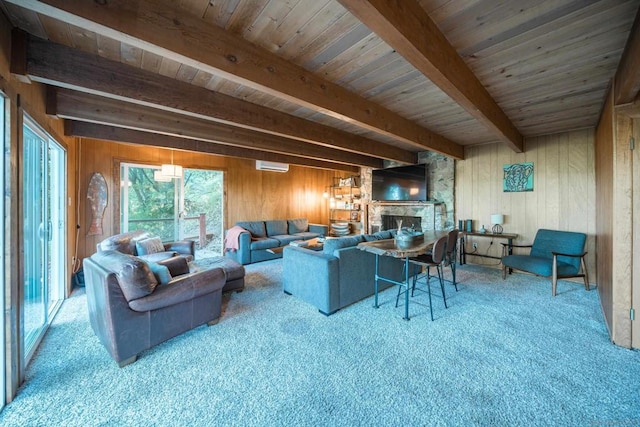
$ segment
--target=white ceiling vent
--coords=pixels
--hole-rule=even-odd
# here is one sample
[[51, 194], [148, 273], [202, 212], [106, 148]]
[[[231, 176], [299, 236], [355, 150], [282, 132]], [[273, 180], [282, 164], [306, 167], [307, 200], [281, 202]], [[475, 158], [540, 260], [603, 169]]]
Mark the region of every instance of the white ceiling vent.
[[267, 161], [256, 160], [256, 169], [264, 171], [283, 172], [287, 172], [289, 169], [289, 165], [284, 163], [280, 163]]

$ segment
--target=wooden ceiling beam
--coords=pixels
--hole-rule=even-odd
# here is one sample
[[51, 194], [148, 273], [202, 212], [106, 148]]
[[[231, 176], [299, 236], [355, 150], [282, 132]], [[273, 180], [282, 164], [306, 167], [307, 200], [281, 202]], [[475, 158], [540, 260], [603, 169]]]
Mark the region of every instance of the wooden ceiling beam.
[[383, 40], [399, 52], [402, 56], [469, 113], [495, 133], [497, 137], [516, 152], [523, 152], [523, 137], [515, 126], [485, 88], [424, 10], [416, 0], [338, 0], [341, 4]]
[[[409, 164], [417, 163], [417, 153], [412, 152], [271, 109], [144, 70], [34, 37], [17, 30], [12, 37], [14, 41], [19, 39], [18, 32], [28, 38], [26, 60], [26, 66], [11, 63], [11, 71], [25, 69], [28, 77], [34, 81], [152, 107], [196, 118], [227, 124], [322, 146]], [[13, 45], [22, 46], [18, 41]]]
[[182, 115], [167, 111], [62, 88], [58, 89], [48, 90], [47, 99], [47, 114], [62, 118], [143, 131], [249, 149], [311, 159], [319, 161], [334, 162], [356, 166], [379, 168], [384, 167], [381, 159], [293, 140]]
[[147, 0], [111, 0], [103, 2], [80, 0], [7, 0], [30, 10], [97, 33], [116, 40], [222, 77], [372, 131], [403, 141], [421, 151], [428, 150], [435, 151], [460, 160], [465, 154], [462, 146], [344, 88], [283, 59], [272, 53], [201, 19], [181, 13], [172, 3]]
[[618, 68], [615, 76], [614, 89], [614, 104], [617, 105], [632, 103], [640, 97], [640, 8], [639, 8]]
[[252, 149], [235, 147], [198, 140], [188, 139], [143, 131], [71, 120], [65, 120], [65, 135], [117, 142], [168, 148], [231, 157], [278, 162], [298, 165], [307, 167], [345, 171], [352, 173], [360, 173], [360, 168], [352, 165], [328, 162], [288, 155], [273, 153]]

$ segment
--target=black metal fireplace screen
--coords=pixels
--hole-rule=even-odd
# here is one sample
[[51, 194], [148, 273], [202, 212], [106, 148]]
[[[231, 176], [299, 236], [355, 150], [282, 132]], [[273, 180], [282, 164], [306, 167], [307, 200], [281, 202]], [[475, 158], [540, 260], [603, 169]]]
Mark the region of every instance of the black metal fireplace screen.
[[413, 216], [387, 215], [381, 215], [382, 223], [382, 230], [397, 229], [400, 227], [409, 228], [413, 227], [417, 231], [422, 231], [422, 225], [421, 227], [422, 218]]

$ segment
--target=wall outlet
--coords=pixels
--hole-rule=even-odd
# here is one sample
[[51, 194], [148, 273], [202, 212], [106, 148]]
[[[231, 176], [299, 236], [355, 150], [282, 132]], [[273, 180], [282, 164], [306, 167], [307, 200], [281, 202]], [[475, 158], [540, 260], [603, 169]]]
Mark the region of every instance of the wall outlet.
[[474, 242], [472, 246], [473, 246], [473, 249], [477, 249], [478, 245], [478, 244]]

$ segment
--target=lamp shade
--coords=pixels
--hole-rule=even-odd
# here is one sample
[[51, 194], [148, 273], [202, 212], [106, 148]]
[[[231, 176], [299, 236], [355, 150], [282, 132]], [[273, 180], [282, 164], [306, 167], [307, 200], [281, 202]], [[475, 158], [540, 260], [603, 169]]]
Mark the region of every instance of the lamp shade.
[[500, 225], [504, 224], [504, 215], [500, 214], [492, 214], [491, 217], [491, 223]]

